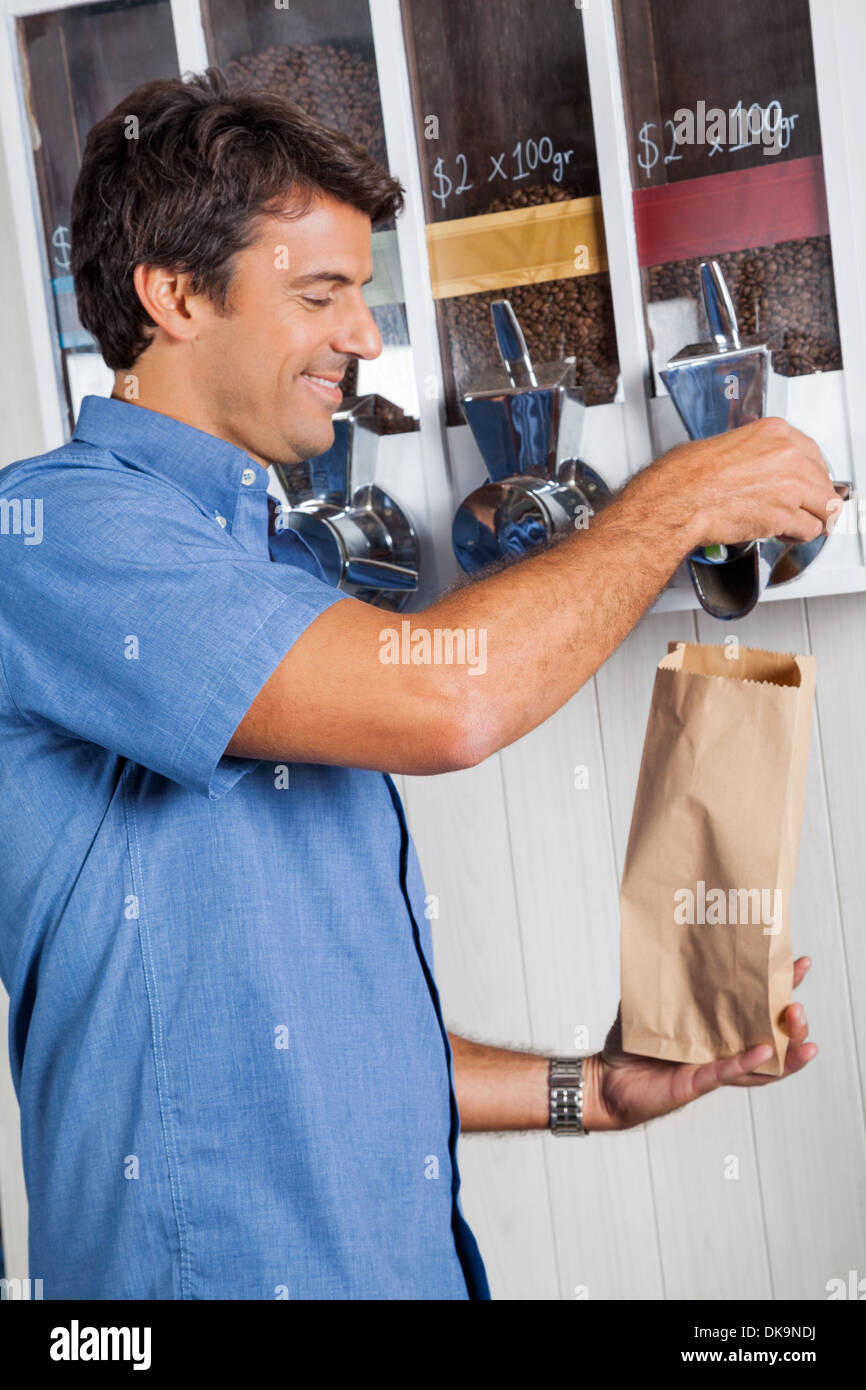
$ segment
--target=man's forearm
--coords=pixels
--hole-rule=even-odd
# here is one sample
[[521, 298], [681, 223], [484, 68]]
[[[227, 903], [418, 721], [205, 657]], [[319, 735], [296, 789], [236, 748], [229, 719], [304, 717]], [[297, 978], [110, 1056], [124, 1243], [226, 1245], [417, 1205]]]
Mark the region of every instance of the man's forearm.
[[[697, 534], [692, 516], [669, 514], [660, 471], [651, 468], [631, 481], [626, 491], [592, 520], [588, 529], [447, 595], [411, 619], [413, 626], [485, 632], [486, 672], [479, 680], [463, 670], [452, 673], [460, 682], [464, 708], [461, 719], [470, 721], [469, 745], [477, 744], [484, 757], [512, 743], [552, 715], [595, 673], [627, 635], [688, 552]], [[441, 667], [432, 676], [441, 680]]]
[[[549, 1127], [549, 1057], [476, 1043], [449, 1032], [452, 1051], [456, 1092], [462, 1130], [467, 1132], [545, 1129]], [[599, 1057], [593, 1056], [584, 1060], [584, 1127], [589, 1131], [610, 1127], [604, 1122], [599, 1091]]]
[[657, 462], [639, 476], [582, 530], [493, 574], [483, 576], [401, 620], [400, 630], [430, 641], [437, 632], [475, 641], [476, 656], [483, 640], [484, 664], [448, 657], [443, 663], [401, 639], [397, 655], [382, 646], [394, 631], [393, 617], [353, 598], [334, 604], [309, 625], [259, 693], [227, 748], [233, 756], [319, 762], [421, 775], [471, 767], [539, 725], [576, 693], [625, 637], [690, 548], [698, 529], [693, 517], [671, 500], [665, 468]]

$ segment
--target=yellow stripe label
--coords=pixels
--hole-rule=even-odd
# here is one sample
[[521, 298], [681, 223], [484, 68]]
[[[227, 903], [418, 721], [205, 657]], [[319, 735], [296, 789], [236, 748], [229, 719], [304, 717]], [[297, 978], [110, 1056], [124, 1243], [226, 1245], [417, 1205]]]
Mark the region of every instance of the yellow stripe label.
[[601, 201], [598, 195], [560, 202], [426, 225], [427, 244], [434, 300], [597, 273], [607, 270]]

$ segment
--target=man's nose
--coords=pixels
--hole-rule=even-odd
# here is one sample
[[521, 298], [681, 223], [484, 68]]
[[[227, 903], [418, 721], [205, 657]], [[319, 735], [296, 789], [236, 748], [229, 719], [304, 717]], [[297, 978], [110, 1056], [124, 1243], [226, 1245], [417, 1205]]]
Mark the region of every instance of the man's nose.
[[361, 297], [351, 317], [332, 344], [335, 350], [365, 359], [373, 359], [380, 355], [383, 347], [381, 335], [371, 312], [364, 299]]

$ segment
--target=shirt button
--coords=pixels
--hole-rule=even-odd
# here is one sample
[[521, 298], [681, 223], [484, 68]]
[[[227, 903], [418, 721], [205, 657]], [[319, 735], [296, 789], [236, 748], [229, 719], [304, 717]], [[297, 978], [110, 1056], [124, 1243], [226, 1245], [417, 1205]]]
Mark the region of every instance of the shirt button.
[[242, 480], [243, 485], [248, 486], [252, 484], [255, 480], [256, 475], [254, 469], [250, 468], [246, 468], [243, 472], [241, 482]]
[[227, 526], [226, 518], [218, 513], [215, 513], [215, 519], [218, 524], [223, 528]]

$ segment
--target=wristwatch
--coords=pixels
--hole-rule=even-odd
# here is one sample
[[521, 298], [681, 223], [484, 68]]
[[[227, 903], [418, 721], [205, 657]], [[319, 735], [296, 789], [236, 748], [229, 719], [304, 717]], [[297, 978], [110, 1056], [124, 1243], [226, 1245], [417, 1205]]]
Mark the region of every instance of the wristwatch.
[[571, 1058], [551, 1057], [549, 1068], [550, 1130], [557, 1136], [574, 1135], [585, 1137], [588, 1132], [583, 1126], [583, 1057]]

